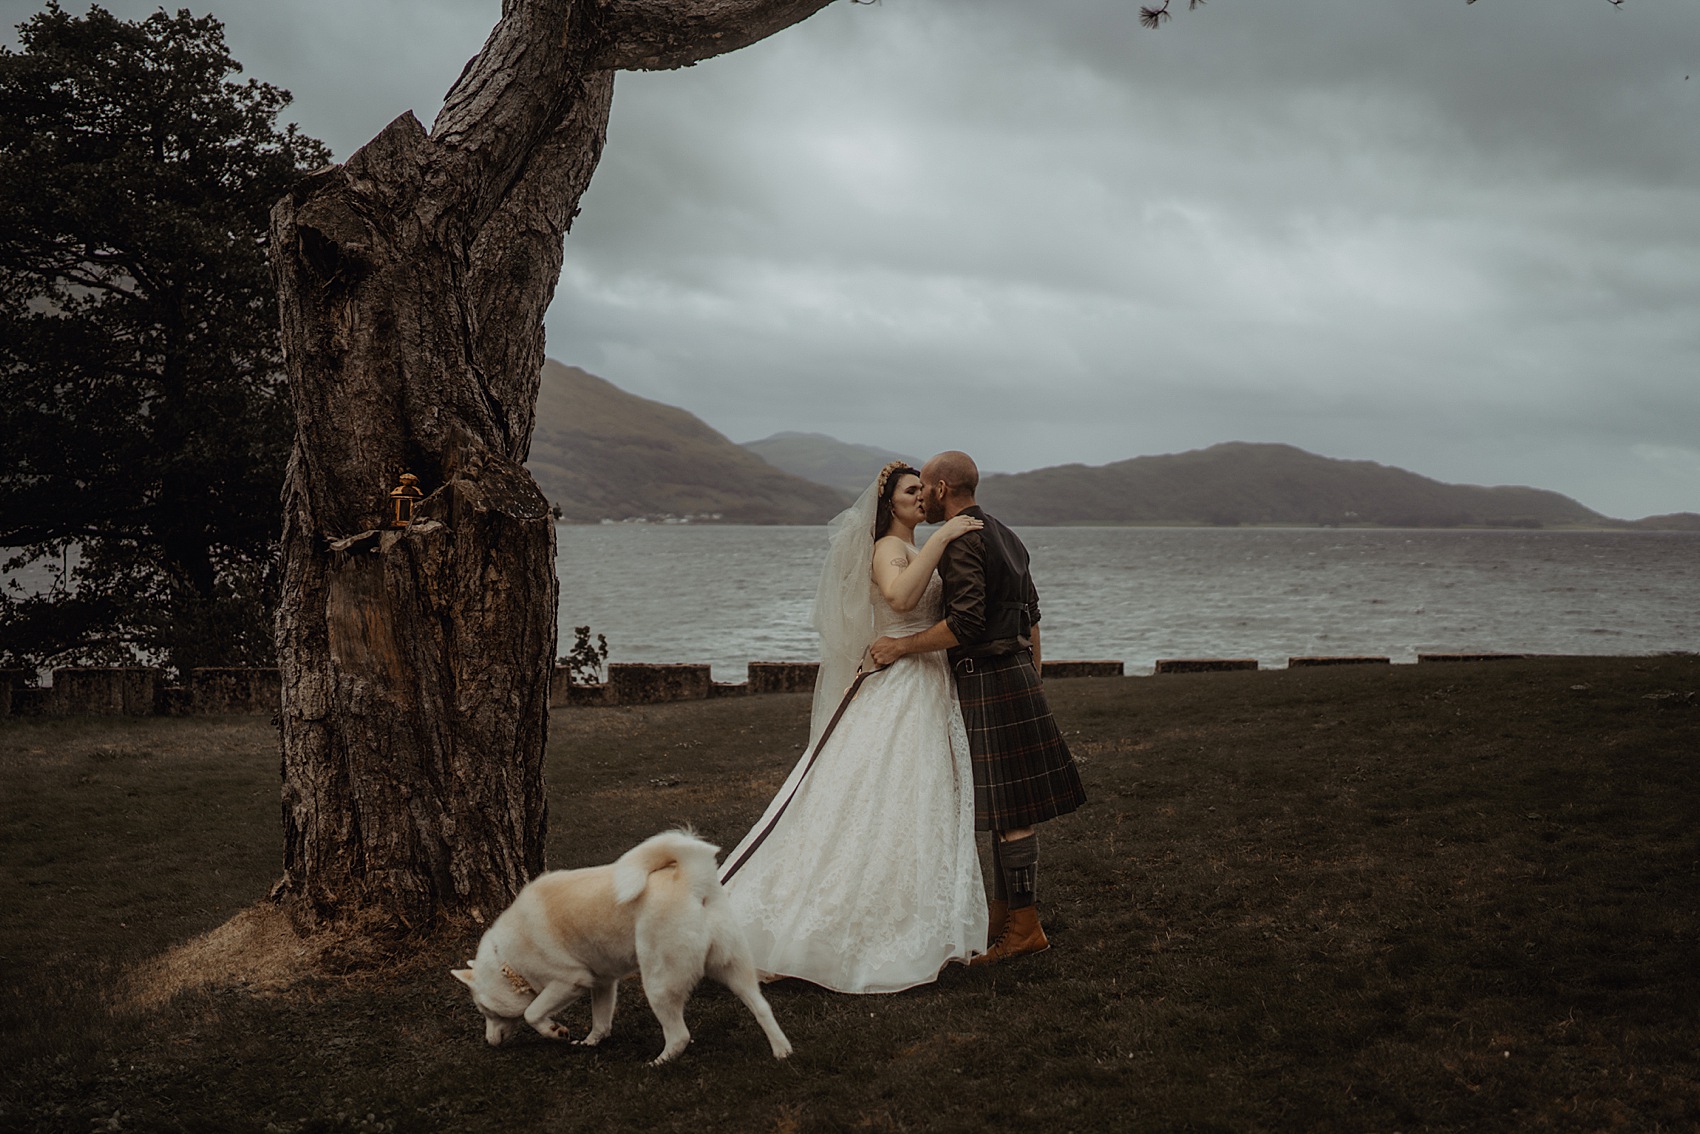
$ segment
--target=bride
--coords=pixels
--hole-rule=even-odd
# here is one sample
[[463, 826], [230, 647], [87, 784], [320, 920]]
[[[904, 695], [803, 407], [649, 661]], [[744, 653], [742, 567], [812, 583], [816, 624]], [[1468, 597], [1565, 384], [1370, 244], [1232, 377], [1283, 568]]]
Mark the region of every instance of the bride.
[[961, 515], [941, 526], [920, 549], [914, 545], [914, 529], [924, 518], [922, 483], [916, 470], [894, 461], [849, 509], [835, 518], [813, 616], [824, 650], [816, 686], [809, 745], [759, 822], [726, 859], [723, 877], [733, 911], [745, 929], [758, 969], [849, 993], [890, 993], [934, 980], [944, 965], [984, 950], [987, 913], [974, 832], [973, 789], [968, 743], [944, 651], [914, 654], [866, 677], [825, 740], [821, 741], [874, 638], [922, 631], [939, 620], [941, 585], [935, 571], [947, 543], [982, 523]]

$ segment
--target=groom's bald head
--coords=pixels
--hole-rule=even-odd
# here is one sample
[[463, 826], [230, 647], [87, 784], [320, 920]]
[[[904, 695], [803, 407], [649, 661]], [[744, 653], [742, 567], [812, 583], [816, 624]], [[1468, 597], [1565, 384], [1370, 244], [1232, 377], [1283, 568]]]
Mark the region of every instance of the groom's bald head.
[[946, 451], [938, 454], [927, 461], [922, 470], [922, 479], [929, 484], [944, 481], [953, 493], [960, 493], [972, 497], [977, 490], [979, 477], [977, 466], [969, 455], [960, 451]]
[[977, 466], [971, 457], [960, 451], [945, 451], [934, 456], [925, 463], [920, 474], [925, 489], [927, 521], [933, 523], [939, 522], [974, 504], [979, 478]]

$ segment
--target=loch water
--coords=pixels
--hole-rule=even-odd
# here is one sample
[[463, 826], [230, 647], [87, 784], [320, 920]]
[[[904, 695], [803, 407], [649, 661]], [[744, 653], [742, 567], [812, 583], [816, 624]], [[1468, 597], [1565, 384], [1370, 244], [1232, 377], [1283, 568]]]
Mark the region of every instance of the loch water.
[[[1130, 674], [1149, 672], [1159, 657], [1255, 657], [1264, 668], [1285, 666], [1291, 656], [1370, 654], [1413, 663], [1419, 653], [1454, 652], [1631, 655], [1700, 650], [1700, 533], [1599, 531], [1038, 527], [1019, 531], [1029, 549], [1043, 613], [1046, 658], [1120, 660]], [[814, 660], [817, 646], [809, 618], [827, 535], [822, 527], [608, 524], [558, 527], [560, 653], [569, 650], [576, 625], [607, 636], [610, 661], [709, 663], [717, 681], [741, 681], [750, 660]]]

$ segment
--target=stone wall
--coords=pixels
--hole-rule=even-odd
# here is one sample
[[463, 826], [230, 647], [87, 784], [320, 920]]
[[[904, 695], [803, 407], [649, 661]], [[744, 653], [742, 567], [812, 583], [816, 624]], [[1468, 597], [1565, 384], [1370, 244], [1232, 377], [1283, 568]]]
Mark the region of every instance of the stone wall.
[[51, 684], [37, 687], [33, 670], [0, 670], [0, 716], [18, 716], [275, 714], [281, 706], [281, 679], [277, 668], [221, 667], [191, 670], [187, 686], [165, 686], [161, 669], [150, 667], [64, 667], [53, 670]]
[[608, 683], [613, 701], [619, 704], [646, 704], [685, 700], [707, 699], [712, 682], [710, 667], [706, 664], [664, 664], [610, 663]]
[[819, 662], [750, 662], [747, 667], [749, 692], [753, 694], [812, 692], [819, 668]]
[[47, 708], [48, 715], [116, 715], [135, 716], [152, 715], [156, 712], [161, 684], [161, 670], [153, 667], [67, 667], [54, 670]]
[[599, 705], [612, 703], [609, 696], [609, 687], [604, 683], [577, 684], [571, 681], [569, 670], [563, 666], [556, 666], [551, 677], [549, 704], [550, 708]]
[[1260, 667], [1257, 659], [1235, 658], [1193, 658], [1189, 659], [1160, 659], [1155, 662], [1154, 674], [1170, 674], [1249, 670], [1256, 670]]
[[1472, 662], [1502, 660], [1517, 660], [1529, 655], [1510, 653], [1419, 653], [1418, 663]]
[[7, 716], [19, 711], [20, 706], [16, 703], [23, 699], [21, 695], [25, 689], [34, 691], [35, 674], [31, 671], [22, 669], [0, 669], [0, 716]]
[[[276, 668], [206, 668], [191, 671], [187, 686], [165, 687], [160, 669], [145, 667], [67, 667], [54, 670], [52, 685], [37, 687], [33, 670], [0, 669], [0, 717], [40, 715], [154, 715], [273, 714], [281, 707], [281, 680]], [[754, 695], [812, 692], [818, 669], [815, 662], [750, 662], [744, 683], [714, 682], [707, 664], [612, 663], [606, 683], [580, 685], [570, 682], [566, 668], [557, 666], [551, 681], [549, 704], [553, 708], [645, 704]], [[1174, 658], [1156, 660], [1155, 674], [1258, 670], [1258, 660], [1248, 658]], [[1107, 660], [1046, 660], [1044, 678], [1124, 677], [1124, 662]], [[1365, 664], [1391, 664], [1386, 656], [1290, 656], [1288, 668]], [[1500, 660], [1528, 656], [1503, 653], [1418, 654], [1421, 663]]]
[[281, 709], [281, 674], [276, 668], [207, 667], [190, 670], [189, 711], [195, 714], [252, 713], [273, 714]]
[[1289, 657], [1288, 662], [1289, 668], [1296, 668], [1362, 664], [1390, 664], [1390, 659], [1384, 656], [1353, 655], [1355, 656], [1317, 656]]
[[1058, 661], [1044, 660], [1042, 677], [1046, 680], [1091, 677], [1124, 677], [1124, 663], [1120, 661], [1096, 660], [1073, 661], [1069, 660]]

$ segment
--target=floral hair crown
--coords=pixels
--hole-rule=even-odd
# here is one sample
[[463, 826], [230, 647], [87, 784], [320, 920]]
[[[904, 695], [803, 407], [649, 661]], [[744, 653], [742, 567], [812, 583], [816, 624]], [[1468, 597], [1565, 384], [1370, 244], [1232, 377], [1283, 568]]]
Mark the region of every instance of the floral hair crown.
[[911, 466], [904, 460], [895, 460], [885, 465], [879, 472], [876, 482], [876, 496], [883, 499], [886, 486], [889, 478], [894, 472], [910, 470]]

